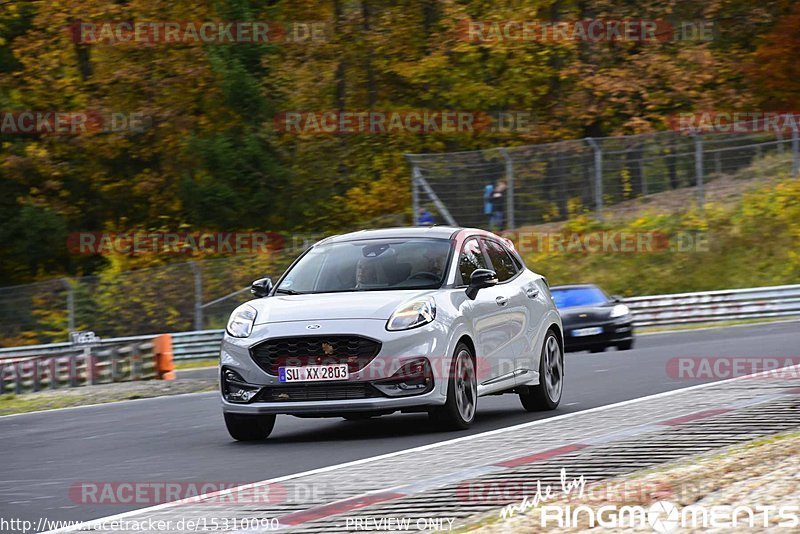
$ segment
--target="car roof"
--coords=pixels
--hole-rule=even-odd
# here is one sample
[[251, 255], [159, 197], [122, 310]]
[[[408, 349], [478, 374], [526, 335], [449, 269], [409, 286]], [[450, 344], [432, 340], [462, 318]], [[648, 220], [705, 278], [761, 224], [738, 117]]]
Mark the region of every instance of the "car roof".
[[365, 239], [406, 238], [422, 238], [443, 239], [448, 240], [465, 228], [446, 226], [432, 226], [428, 227], [404, 227], [364, 230], [333, 236], [321, 241], [317, 244], [352, 241]]

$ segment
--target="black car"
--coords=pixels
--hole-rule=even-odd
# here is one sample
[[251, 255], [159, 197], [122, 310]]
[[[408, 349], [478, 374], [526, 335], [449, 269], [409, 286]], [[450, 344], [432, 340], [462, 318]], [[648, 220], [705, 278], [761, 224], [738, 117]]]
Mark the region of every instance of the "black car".
[[633, 320], [629, 308], [622, 303], [620, 297], [610, 297], [599, 287], [589, 284], [554, 286], [551, 293], [562, 318], [566, 351], [590, 350], [592, 352], [601, 352], [614, 345], [619, 350], [630, 350], [634, 345]]

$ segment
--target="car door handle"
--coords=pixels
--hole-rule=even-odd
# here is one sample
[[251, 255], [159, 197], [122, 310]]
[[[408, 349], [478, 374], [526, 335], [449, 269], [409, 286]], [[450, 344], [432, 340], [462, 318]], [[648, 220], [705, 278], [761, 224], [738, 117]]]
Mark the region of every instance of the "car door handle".
[[539, 289], [534, 286], [535, 287], [530, 287], [526, 290], [526, 294], [528, 298], [535, 299], [539, 294]]
[[497, 305], [502, 307], [506, 306], [508, 302], [508, 297], [498, 296], [496, 300]]

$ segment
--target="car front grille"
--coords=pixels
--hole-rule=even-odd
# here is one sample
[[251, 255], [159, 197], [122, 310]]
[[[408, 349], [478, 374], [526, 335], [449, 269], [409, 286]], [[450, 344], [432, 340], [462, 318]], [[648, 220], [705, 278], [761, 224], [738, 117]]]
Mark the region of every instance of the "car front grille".
[[258, 396], [256, 402], [284, 402], [338, 400], [363, 399], [381, 397], [380, 393], [368, 384], [364, 383], [343, 383], [341, 384], [311, 385], [292, 385], [276, 387], [265, 387]]
[[360, 336], [346, 335], [333, 335], [331, 336], [304, 336], [269, 339], [251, 348], [251, 357], [265, 372], [272, 376], [277, 376], [279, 367], [297, 367], [313, 365], [347, 364], [350, 374], [359, 371], [372, 361], [381, 349], [381, 342]]

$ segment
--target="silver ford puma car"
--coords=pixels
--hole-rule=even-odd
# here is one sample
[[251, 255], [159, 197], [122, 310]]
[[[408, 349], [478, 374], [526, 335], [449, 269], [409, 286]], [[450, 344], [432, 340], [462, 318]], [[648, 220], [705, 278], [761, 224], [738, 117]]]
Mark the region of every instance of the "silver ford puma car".
[[482, 230], [442, 227], [363, 231], [323, 239], [299, 257], [274, 286], [268, 278], [254, 282], [251, 290], [257, 298], [237, 308], [230, 317], [221, 348], [221, 393], [225, 422], [231, 436], [238, 440], [263, 440], [271, 433], [277, 413], [306, 417], [338, 417], [360, 419], [396, 412], [427, 412], [436, 423], [449, 429], [463, 429], [472, 424], [480, 396], [504, 393], [518, 394], [525, 410], [552, 410], [560, 403], [563, 386], [564, 367], [562, 323], [544, 279], [527, 269], [508, 241]]

